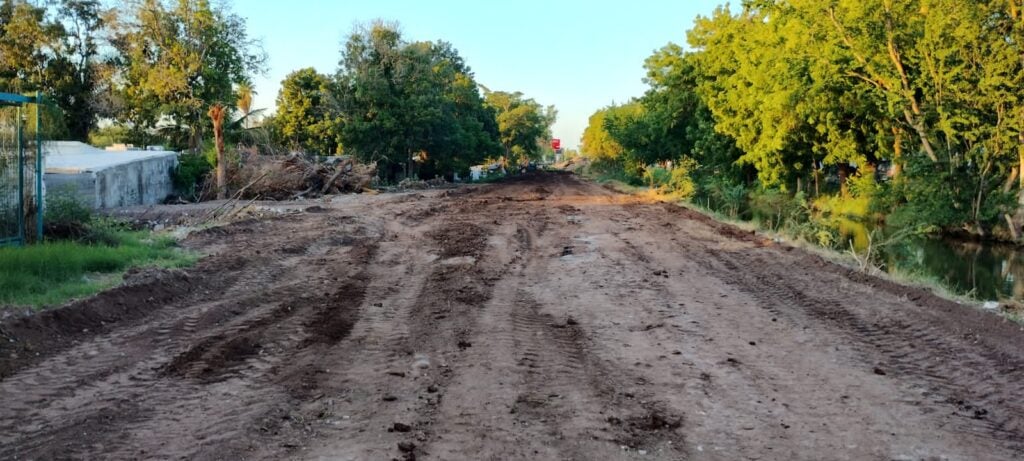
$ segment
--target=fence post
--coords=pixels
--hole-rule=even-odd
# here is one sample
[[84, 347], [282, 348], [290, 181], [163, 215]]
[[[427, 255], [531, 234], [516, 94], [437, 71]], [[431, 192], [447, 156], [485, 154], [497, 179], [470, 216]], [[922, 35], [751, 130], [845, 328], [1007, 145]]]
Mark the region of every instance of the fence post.
[[36, 92], [36, 198], [37, 204], [36, 243], [42, 243], [43, 237], [44, 215], [43, 178], [43, 173], [42, 122], [41, 111], [42, 113], [43, 98], [41, 90]]
[[17, 216], [18, 232], [17, 236], [19, 244], [24, 244], [26, 235], [25, 228], [25, 180], [24, 176], [25, 172], [25, 167], [24, 144], [23, 139], [24, 135], [23, 126], [23, 113], [22, 106], [19, 105], [16, 110], [16, 145], [18, 160], [18, 205]]

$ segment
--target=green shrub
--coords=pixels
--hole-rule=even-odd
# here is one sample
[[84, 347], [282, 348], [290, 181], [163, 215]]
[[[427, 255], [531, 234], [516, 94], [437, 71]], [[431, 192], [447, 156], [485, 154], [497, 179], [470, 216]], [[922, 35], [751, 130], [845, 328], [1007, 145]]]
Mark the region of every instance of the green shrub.
[[78, 239], [88, 234], [90, 222], [93, 218], [92, 208], [80, 200], [75, 194], [73, 189], [67, 188], [61, 188], [47, 193], [46, 198], [44, 217], [44, 228], [46, 237], [58, 239]]
[[[887, 225], [898, 228], [913, 228], [921, 232], [956, 231], [967, 229], [989, 228], [1002, 224], [1002, 214], [1016, 209], [1015, 198], [1012, 193], [1003, 193], [999, 181], [988, 180], [982, 183], [976, 165], [966, 164], [955, 165], [930, 163], [926, 160], [909, 160], [905, 168], [905, 174], [891, 186], [891, 193], [887, 193], [887, 198], [880, 202], [878, 209], [888, 210]], [[976, 203], [979, 188], [982, 188], [981, 201]]]
[[89, 144], [99, 147], [106, 147], [120, 143], [129, 143], [132, 138], [131, 130], [127, 127], [120, 125], [110, 125], [95, 130], [89, 133], [88, 138]]
[[185, 153], [178, 155], [178, 164], [172, 173], [173, 183], [179, 194], [190, 199], [197, 199], [198, 192], [201, 188], [202, 182], [213, 168], [213, 166], [204, 154], [192, 153]]
[[626, 168], [621, 160], [615, 159], [600, 159], [591, 162], [585, 174], [595, 177], [600, 182], [616, 181], [631, 185], [637, 186], [643, 184], [642, 177], [628, 173]]
[[779, 231], [784, 227], [809, 221], [809, 207], [802, 191], [793, 196], [782, 190], [774, 188], [758, 190], [750, 194], [750, 205], [755, 218], [761, 221], [763, 226], [774, 231]]
[[645, 170], [643, 174], [643, 182], [649, 187], [656, 188], [660, 188], [667, 185], [671, 178], [671, 172], [667, 169], [655, 166], [657, 167], [650, 167]]
[[671, 171], [666, 185], [667, 191], [680, 199], [687, 200], [693, 197], [696, 192], [696, 186], [692, 176], [697, 167], [697, 161], [687, 158], [683, 158], [678, 161]]

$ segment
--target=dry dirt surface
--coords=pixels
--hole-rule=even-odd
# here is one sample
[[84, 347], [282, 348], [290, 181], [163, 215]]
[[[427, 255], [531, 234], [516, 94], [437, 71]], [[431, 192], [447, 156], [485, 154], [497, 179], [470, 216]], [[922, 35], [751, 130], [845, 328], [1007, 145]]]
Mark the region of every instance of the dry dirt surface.
[[565, 174], [538, 174], [499, 184], [428, 192], [344, 197], [280, 217], [248, 220], [195, 233], [184, 244], [210, 255], [189, 271], [143, 271], [130, 275], [127, 285], [53, 311], [0, 321], [0, 459], [96, 459], [567, 460], [792, 459], [963, 460], [1020, 459], [1024, 454], [1024, 334], [1020, 326], [981, 311], [845, 269], [801, 250], [782, 246], [684, 209], [616, 193]]

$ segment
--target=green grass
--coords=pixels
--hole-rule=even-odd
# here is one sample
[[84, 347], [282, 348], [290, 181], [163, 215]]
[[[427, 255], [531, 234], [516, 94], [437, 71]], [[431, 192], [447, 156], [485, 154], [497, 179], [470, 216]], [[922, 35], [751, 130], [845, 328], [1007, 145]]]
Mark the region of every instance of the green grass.
[[85, 297], [116, 285], [122, 281], [123, 274], [130, 268], [144, 266], [176, 268], [189, 266], [197, 260], [198, 256], [177, 248], [174, 239], [168, 236], [157, 236], [148, 232], [128, 231], [117, 231], [109, 235], [115, 245], [86, 244], [70, 241], [54, 241], [36, 245], [0, 248], [0, 305], [32, 306], [36, 308], [63, 303], [71, 299]]

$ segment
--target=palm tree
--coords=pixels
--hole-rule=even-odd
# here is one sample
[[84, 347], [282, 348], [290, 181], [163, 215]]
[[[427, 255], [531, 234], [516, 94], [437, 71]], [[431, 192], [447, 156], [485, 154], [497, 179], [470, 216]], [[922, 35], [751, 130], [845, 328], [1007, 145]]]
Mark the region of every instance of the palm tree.
[[226, 108], [219, 103], [213, 105], [209, 110], [208, 114], [211, 119], [213, 126], [217, 156], [216, 174], [217, 188], [217, 199], [226, 199], [226, 164], [224, 156], [224, 141], [223, 124]]
[[256, 93], [251, 84], [247, 82], [239, 83], [237, 90], [237, 99], [236, 104], [238, 109], [242, 114], [243, 124], [244, 128], [248, 129], [248, 118], [252, 111], [252, 107], [253, 97]]

